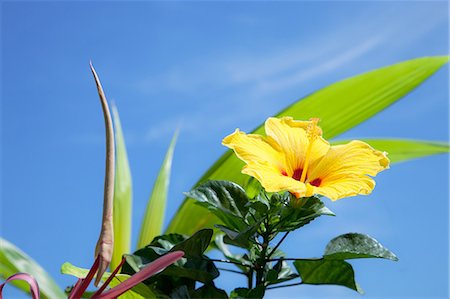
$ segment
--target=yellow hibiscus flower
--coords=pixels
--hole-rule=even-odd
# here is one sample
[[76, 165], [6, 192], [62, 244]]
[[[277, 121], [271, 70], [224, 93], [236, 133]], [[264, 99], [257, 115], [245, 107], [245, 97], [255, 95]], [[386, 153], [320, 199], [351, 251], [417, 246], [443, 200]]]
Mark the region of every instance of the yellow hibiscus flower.
[[376, 150], [366, 143], [356, 140], [343, 145], [331, 146], [322, 136], [322, 131], [318, 124], [319, 119], [315, 118], [308, 121], [297, 121], [289, 117], [271, 118], [266, 120], [265, 125], [266, 136], [242, 133], [239, 129], [223, 139], [222, 144], [234, 150], [235, 154], [247, 164], [243, 167], [242, 173], [255, 177], [268, 192], [289, 191], [298, 198], [320, 194], [334, 200], [361, 194], [365, 195], [370, 194], [375, 185], [375, 181], [370, 177], [385, 169], [389, 168], [389, 160], [385, 153]]

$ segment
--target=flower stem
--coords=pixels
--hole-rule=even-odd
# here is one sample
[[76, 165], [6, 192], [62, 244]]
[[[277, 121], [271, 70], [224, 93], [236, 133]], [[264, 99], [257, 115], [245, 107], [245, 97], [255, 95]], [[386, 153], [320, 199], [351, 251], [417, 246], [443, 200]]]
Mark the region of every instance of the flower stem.
[[206, 259], [211, 261], [213, 262], [228, 263], [237, 265], [245, 267], [251, 267], [251, 265], [241, 264], [243, 263], [235, 262], [230, 260], [214, 259], [208, 258], [210, 259]]
[[262, 248], [261, 254], [255, 264], [256, 274], [256, 286], [263, 284], [263, 281], [266, 262], [266, 255], [270, 240], [270, 232], [268, 223], [266, 220], [265, 225], [265, 231], [262, 235], [263, 239], [263, 243], [261, 244]]
[[247, 273], [248, 281], [248, 288], [251, 289], [252, 289], [253, 285], [253, 269], [249, 269], [249, 272]]
[[218, 270], [225, 271], [233, 273], [240, 274], [247, 276], [248, 276], [247, 273], [242, 272], [240, 271], [229, 269], [218, 267], [217, 268]]
[[316, 261], [323, 260], [323, 258], [291, 258], [276, 258], [272, 259], [266, 259], [266, 262], [276, 262], [281, 260], [286, 261], [293, 261], [304, 260], [309, 261], [314, 260]]
[[290, 232], [291, 231], [287, 231], [280, 240], [277, 244], [271, 251], [267, 256], [268, 259], [270, 259], [270, 258], [275, 252], [281, 244], [285, 239]]
[[266, 288], [267, 290], [280, 288], [293, 286], [302, 285], [303, 283], [304, 282], [300, 282], [296, 283], [289, 284], [277, 286], [268, 287]]

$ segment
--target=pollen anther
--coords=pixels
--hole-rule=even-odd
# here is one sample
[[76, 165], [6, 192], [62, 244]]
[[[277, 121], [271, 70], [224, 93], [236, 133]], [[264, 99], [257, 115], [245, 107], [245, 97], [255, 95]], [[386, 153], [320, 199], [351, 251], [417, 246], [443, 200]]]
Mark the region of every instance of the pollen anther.
[[304, 163], [303, 170], [300, 180], [301, 182], [305, 182], [307, 172], [308, 168], [310, 152], [311, 152], [312, 145], [317, 137], [318, 133], [317, 132], [318, 130], [317, 125], [320, 120], [319, 118], [310, 118], [310, 123], [307, 128], [307, 132], [308, 144], [307, 151], [306, 151]]

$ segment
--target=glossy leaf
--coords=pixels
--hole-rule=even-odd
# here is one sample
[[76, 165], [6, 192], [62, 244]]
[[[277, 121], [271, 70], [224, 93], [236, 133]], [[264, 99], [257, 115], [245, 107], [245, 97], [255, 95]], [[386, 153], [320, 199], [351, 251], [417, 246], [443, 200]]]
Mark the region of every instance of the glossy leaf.
[[115, 131], [116, 151], [116, 172], [114, 187], [114, 201], [113, 214], [114, 236], [114, 246], [110, 269], [115, 269], [120, 263], [122, 259], [122, 255], [130, 253], [132, 225], [132, 180], [128, 160], [124, 137], [123, 136], [119, 115], [116, 106], [112, 104], [112, 113]]
[[[306, 120], [312, 117], [317, 117], [321, 119], [320, 125], [323, 129], [325, 138], [330, 139], [350, 129], [380, 112], [407, 94], [423, 82], [448, 62], [448, 56], [437, 56], [433, 57], [424, 57], [403, 62], [371, 71], [337, 82], [309, 95], [288, 107], [275, 116], [291, 116], [296, 119]], [[202, 207], [195, 205], [192, 199], [186, 198], [168, 227], [167, 232], [175, 232], [189, 234], [201, 228], [209, 227], [218, 222], [217, 218]], [[209, 180], [227, 180], [232, 181], [243, 186], [249, 179], [246, 175], [241, 174], [243, 163], [231, 151], [227, 151], [205, 174], [199, 181], [199, 183]], [[262, 125], [252, 132], [263, 133]]]
[[185, 254], [181, 251], [176, 251], [167, 254], [155, 260], [149, 264], [143, 269], [129, 278], [124, 282], [108, 290], [101, 294], [97, 297], [95, 297], [99, 299], [114, 298], [118, 297], [128, 291], [135, 286], [147, 279], [153, 276], [159, 272], [165, 269], [181, 259]]
[[338, 259], [342, 260], [346, 259], [365, 258], [382, 258], [396, 261], [399, 259], [390, 251], [373, 238], [367, 235], [356, 233], [348, 233], [339, 236], [333, 239], [327, 244], [324, 255], [324, 258], [329, 259]]
[[207, 260], [196, 259], [192, 259], [186, 263], [183, 267], [179, 267], [171, 266], [168, 267], [160, 274], [166, 277], [172, 277], [185, 278], [189, 279], [193, 281], [198, 281], [203, 283], [207, 283], [211, 282], [220, 275], [219, 271], [216, 268], [211, 261]]
[[[241, 254], [232, 254], [228, 246], [224, 242], [224, 235], [222, 234], [216, 234], [215, 239], [215, 243], [214, 243], [218, 250], [221, 251], [224, 256], [224, 257], [233, 262], [237, 264], [234, 264], [243, 272], [244, 272], [248, 271], [248, 267], [245, 267], [251, 265], [251, 263], [249, 260], [247, 255]], [[245, 265], [247, 266], [242, 266]]]
[[303, 284], [321, 285], [325, 284], [336, 285], [341, 285], [362, 293], [362, 291], [357, 284], [354, 277], [354, 272], [352, 266], [347, 262], [340, 260], [325, 260], [321, 259], [315, 260], [308, 260], [298, 260], [293, 263], [301, 278]]
[[191, 297], [189, 293], [189, 289], [185, 286], [187, 285], [182, 285], [178, 287], [173, 289], [170, 293], [170, 298], [191, 299]]
[[142, 248], [153, 240], [153, 238], [161, 234], [164, 220], [170, 176], [173, 154], [178, 134], [178, 132], [176, 132], [173, 137], [158, 175], [153, 187], [151, 195], [149, 199], [142, 223], [138, 241], [137, 248]]
[[247, 204], [250, 200], [247, 196], [244, 189], [240, 186], [232, 182], [226, 181], [207, 181], [189, 192], [186, 192], [185, 195], [199, 201], [201, 205], [207, 208], [219, 218], [228, 226], [234, 229], [239, 230], [243, 229], [247, 226], [243, 219], [248, 210]]
[[249, 226], [241, 231], [235, 231], [222, 225], [217, 225], [215, 226], [225, 233], [224, 242], [228, 244], [240, 247], [245, 249], [249, 249], [256, 233], [263, 219], [259, 219], [261, 220]]
[[265, 293], [265, 288], [261, 285], [259, 285], [252, 289], [244, 288], [237, 288], [232, 291], [230, 295], [230, 299], [259, 299], [263, 298]]
[[[42, 298], [61, 299], [67, 297], [63, 291], [59, 287], [50, 275], [36, 262], [13, 244], [2, 238], [0, 238], [0, 278], [5, 280], [12, 275], [20, 272], [29, 274], [37, 280]], [[12, 281], [11, 284], [19, 288], [28, 294], [30, 290], [28, 285], [19, 281]]]
[[274, 266], [267, 272], [266, 280], [270, 286], [271, 285], [276, 284], [288, 281], [296, 278], [299, 277], [291, 268], [291, 266], [285, 261], [281, 259], [280, 260], [276, 262]]
[[210, 229], [204, 229], [197, 232], [188, 239], [177, 244], [170, 250], [172, 251], [181, 250], [185, 252], [185, 257], [201, 257], [208, 247], [211, 241], [213, 235], [213, 231]]
[[227, 294], [224, 290], [218, 288], [213, 284], [215, 283], [208, 283], [197, 289], [191, 296], [193, 298], [203, 299], [205, 298], [224, 299], [228, 299], [228, 295]]
[[[299, 228], [307, 224], [316, 218], [323, 215], [334, 216], [335, 214], [327, 208], [324, 204], [319, 198], [315, 197], [309, 197], [307, 198], [302, 198], [298, 204], [293, 204], [291, 203], [281, 208], [279, 217], [276, 217], [277, 221], [274, 225], [279, 232], [286, 231], [291, 231]], [[290, 193], [289, 196], [294, 197]]]
[[168, 267], [157, 275], [148, 280], [146, 283], [152, 283], [158, 281], [158, 286], [164, 285], [162, 292], [167, 291], [169, 295], [172, 290], [180, 285], [180, 280], [188, 286], [189, 291], [193, 290], [196, 280], [207, 284], [217, 277], [219, 273], [213, 262], [208, 259], [204, 254], [210, 243], [213, 233], [209, 228], [198, 232], [189, 238], [180, 235], [174, 234], [159, 236], [144, 248], [138, 250], [132, 255], [128, 255], [122, 271], [128, 274], [132, 274], [139, 271], [149, 263], [170, 251], [171, 252], [180, 250], [184, 252], [184, 259]]

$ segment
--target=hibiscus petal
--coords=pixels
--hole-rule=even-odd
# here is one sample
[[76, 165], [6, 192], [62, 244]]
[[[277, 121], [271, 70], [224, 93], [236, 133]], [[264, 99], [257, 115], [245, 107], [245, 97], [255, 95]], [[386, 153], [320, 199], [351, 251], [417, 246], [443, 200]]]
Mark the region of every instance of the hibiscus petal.
[[311, 172], [308, 173], [309, 177], [308, 181], [313, 184], [307, 184], [307, 196], [314, 194], [321, 194], [326, 196], [333, 200], [336, 200], [344, 197], [353, 196], [360, 194], [370, 194], [376, 183], [367, 175], [374, 176], [382, 170], [389, 168], [389, 160], [384, 153], [376, 150], [366, 143], [359, 141], [353, 141], [344, 145], [332, 146], [326, 155], [311, 166]]
[[298, 198], [304, 196], [306, 189], [305, 184], [299, 181], [287, 176], [282, 175], [277, 169], [269, 165], [265, 165], [254, 163], [252, 163], [247, 165], [243, 168], [242, 172], [251, 176], [255, 177], [261, 184], [267, 192], [277, 192], [287, 190], [294, 194]]
[[[265, 123], [265, 130], [267, 135], [276, 141], [283, 150], [285, 157], [286, 172], [287, 172], [289, 176], [293, 176], [294, 172], [304, 168], [304, 165], [308, 147], [310, 141], [307, 130], [312, 123], [311, 121], [296, 121], [289, 117], [285, 117], [281, 118], [268, 118]], [[325, 155], [330, 147], [329, 143], [321, 137], [322, 132], [319, 126], [314, 126], [314, 132], [310, 132], [317, 138], [313, 138], [313, 143], [311, 146], [311, 150], [308, 156], [309, 163], [311, 163]]]
[[307, 183], [306, 185], [307, 187], [306, 196], [311, 196], [315, 194], [320, 194], [325, 196], [329, 198], [334, 201], [342, 198], [360, 195], [367, 195], [371, 193], [375, 186], [375, 181], [371, 178], [367, 176], [355, 176], [353, 177], [342, 177], [333, 181], [326, 183], [322, 184], [318, 187], [313, 186]]
[[240, 159], [247, 163], [258, 163], [263, 164], [267, 163], [282, 168], [281, 162], [282, 160], [282, 155], [274, 142], [272, 142], [259, 135], [253, 134], [246, 134], [237, 129], [236, 131], [223, 139], [222, 144], [232, 149]]

